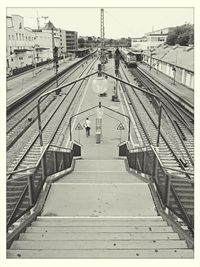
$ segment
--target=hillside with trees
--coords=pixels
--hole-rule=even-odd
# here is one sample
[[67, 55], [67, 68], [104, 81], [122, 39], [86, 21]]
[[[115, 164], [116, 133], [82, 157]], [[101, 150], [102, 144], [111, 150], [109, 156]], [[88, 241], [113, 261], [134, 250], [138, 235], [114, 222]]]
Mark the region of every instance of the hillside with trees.
[[191, 25], [192, 24], [188, 24], [190, 23], [175, 27], [174, 29], [169, 32], [166, 42], [169, 45], [174, 45], [178, 44], [182, 46], [187, 46], [191, 44], [194, 44], [194, 25]]

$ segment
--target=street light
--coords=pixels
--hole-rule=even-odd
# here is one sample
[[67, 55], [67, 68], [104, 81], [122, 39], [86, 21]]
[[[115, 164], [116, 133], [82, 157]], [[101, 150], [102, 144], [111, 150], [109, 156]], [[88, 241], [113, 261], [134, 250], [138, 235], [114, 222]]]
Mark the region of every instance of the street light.
[[104, 93], [106, 92], [108, 88], [108, 84], [107, 79], [104, 79], [106, 78], [102, 76], [100, 77], [95, 77], [92, 82], [92, 87], [93, 91], [99, 95]]
[[[92, 86], [93, 91], [99, 95], [99, 96], [103, 94], [107, 91], [108, 87], [108, 83], [104, 76], [101, 76], [101, 68], [99, 65], [99, 70], [98, 77], [96, 77], [93, 79]], [[99, 105], [97, 109], [96, 126], [96, 143], [100, 143], [101, 139], [102, 131], [102, 122], [103, 110], [101, 106], [101, 102], [99, 102]]]

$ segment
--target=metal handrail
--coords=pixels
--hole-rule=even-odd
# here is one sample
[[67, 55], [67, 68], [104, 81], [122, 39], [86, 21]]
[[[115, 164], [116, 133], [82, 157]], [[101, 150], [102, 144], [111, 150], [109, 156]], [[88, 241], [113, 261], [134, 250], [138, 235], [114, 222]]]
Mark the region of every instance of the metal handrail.
[[[73, 147], [74, 143], [72, 142], [70, 143], [71, 149], [67, 149], [65, 148], [64, 147], [65, 151], [55, 151], [56, 154], [53, 154], [52, 158], [53, 160], [55, 156], [56, 164], [57, 166], [57, 154], [62, 154], [62, 158], [58, 161], [58, 166], [48, 169], [45, 171], [45, 176], [44, 177], [42, 172], [40, 179], [40, 187], [35, 190], [32, 183], [34, 183], [34, 177], [41, 166], [42, 162], [46, 162], [45, 161], [44, 157], [47, 150], [51, 145], [49, 144], [44, 148], [41, 154], [40, 158], [34, 167], [28, 168], [21, 170], [15, 171], [8, 174], [15, 174], [20, 172], [29, 171], [26, 175], [27, 181], [24, 185], [25, 186], [20, 195], [10, 217], [9, 218], [7, 223], [7, 227], [8, 227], [24, 214], [24, 212], [19, 212], [18, 208], [20, 204], [27, 195], [27, 191], [28, 189], [29, 197], [29, 201], [30, 201], [29, 205], [25, 207], [25, 212], [32, 208], [35, 204], [37, 201], [38, 196], [41, 191], [42, 186], [45, 181], [47, 176], [52, 174], [63, 170], [69, 167], [71, 164], [74, 153], [73, 152]], [[69, 154], [69, 160], [64, 163], [64, 154], [67, 154], [65, 153]], [[26, 177], [25, 176], [21, 177], [16, 178], [16, 179]], [[52, 145], [53, 147], [57, 147], [57, 146]], [[49, 171], [47, 175], [46, 171]], [[30, 170], [34, 170], [35, 171], [30, 171]], [[59, 147], [60, 148], [64, 149], [61, 147]], [[76, 146], [78, 145], [77, 143]]]
[[[166, 167], [164, 167], [155, 148], [152, 146], [145, 146], [145, 147], [149, 147], [153, 153], [154, 157], [153, 162], [154, 160], [154, 166], [150, 165], [153, 167], [151, 168], [145, 169], [147, 165], [145, 163], [145, 158], [147, 157], [143, 156], [142, 157], [142, 158], [137, 157], [137, 153], [137, 152], [141, 152], [145, 155], [145, 152], [150, 152], [148, 151], [140, 151], [140, 147], [136, 149], [135, 148], [135, 152], [129, 150], [127, 144], [126, 147], [126, 151], [125, 153], [129, 162], [131, 162], [130, 160], [130, 156], [131, 154], [135, 154], [136, 156], [131, 157], [134, 159], [133, 164], [133, 165], [129, 163], [131, 168], [150, 174], [151, 177], [154, 177], [154, 181], [156, 185], [159, 194], [163, 202], [164, 206], [169, 208], [173, 213], [181, 218], [186, 224], [193, 233], [193, 224], [192, 219], [189, 218], [187, 213], [178, 196], [173, 186], [173, 183], [171, 183], [171, 176], [175, 178], [180, 176], [172, 174], [168, 170], [179, 172], [183, 174], [190, 174], [191, 176], [191, 173], [184, 171]], [[164, 186], [159, 183], [157, 176], [158, 167], [162, 171], [165, 177], [164, 190], [164, 194], [162, 188]], [[176, 205], [179, 207], [180, 213], [179, 215], [169, 204], [169, 200], [170, 194], [173, 194]], [[188, 179], [185, 177], [181, 177], [181, 178], [190, 182], [192, 187], [195, 181]], [[152, 173], [153, 170], [153, 175]]]
[[[31, 167], [27, 168], [14, 171], [6, 173], [6, 177], [7, 176], [9, 175], [9, 176], [14, 174], [27, 171], [32, 170], [36, 168], [36, 166]], [[15, 179], [16, 178], [12, 178], [12, 177], [8, 179], [7, 180]], [[21, 177], [16, 177], [19, 178], [23, 178]], [[29, 172], [28, 174], [30, 174]]]
[[[172, 168], [168, 167], [165, 167], [161, 161], [157, 152], [154, 146], [152, 145], [147, 145], [145, 146], [139, 147], [131, 149], [130, 153], [134, 153], [139, 151], [136, 150], [141, 150], [145, 151], [142, 149], [146, 148], [150, 148], [153, 151], [157, 158], [162, 168], [166, 170], [170, 170], [175, 172], [179, 172], [185, 174], [191, 175], [194, 176], [194, 174], [195, 173], [186, 171], [179, 169]], [[191, 182], [193, 182], [192, 179]], [[128, 146], [127, 147], [128, 149]]]

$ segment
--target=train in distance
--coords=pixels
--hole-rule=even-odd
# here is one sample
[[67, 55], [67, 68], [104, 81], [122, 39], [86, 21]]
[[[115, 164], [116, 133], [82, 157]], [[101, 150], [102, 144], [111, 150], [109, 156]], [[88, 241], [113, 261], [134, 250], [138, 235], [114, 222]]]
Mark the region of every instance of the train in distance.
[[121, 56], [124, 61], [128, 67], [132, 67], [137, 68], [138, 62], [141, 62], [142, 60], [142, 51], [136, 51], [126, 48], [123, 47], [119, 49], [121, 54]]

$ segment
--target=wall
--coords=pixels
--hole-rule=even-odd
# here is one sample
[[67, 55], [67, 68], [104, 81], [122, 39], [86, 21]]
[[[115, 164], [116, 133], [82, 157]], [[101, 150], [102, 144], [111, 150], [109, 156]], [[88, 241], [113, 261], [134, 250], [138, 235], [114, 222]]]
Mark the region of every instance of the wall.
[[[158, 60], [152, 57], [152, 60], [151, 57], [149, 55], [145, 55], [143, 56], [143, 60], [146, 64], [150, 65], [150, 60], [152, 68], [157, 69], [168, 76], [172, 78], [174, 78], [174, 73], [172, 69], [174, 67], [176, 67], [176, 77], [175, 75], [176, 82], [178, 82], [192, 89], [194, 88], [194, 72], [191, 71], [185, 68], [185, 69], [181, 67], [175, 65], [171, 63], [160, 60]], [[158, 66], [157, 64], [158, 62]]]

